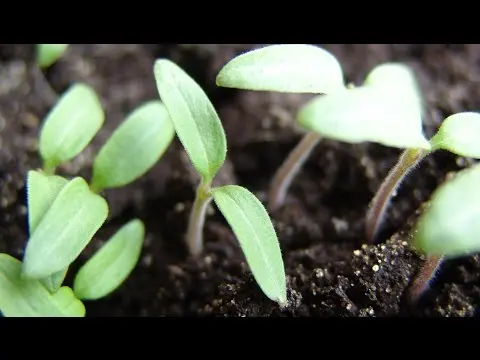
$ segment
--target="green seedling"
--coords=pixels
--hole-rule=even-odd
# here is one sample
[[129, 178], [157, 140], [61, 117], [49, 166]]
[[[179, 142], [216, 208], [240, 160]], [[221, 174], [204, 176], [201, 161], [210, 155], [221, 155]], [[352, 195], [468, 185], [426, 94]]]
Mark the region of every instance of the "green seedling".
[[413, 148], [404, 150], [396, 163], [382, 183], [372, 200], [366, 218], [366, 238], [368, 242], [372, 243], [376, 240], [377, 234], [389, 202], [393, 195], [397, 190], [404, 178], [427, 156], [437, 150], [445, 150], [460, 156], [475, 158], [480, 158], [480, 144], [476, 136], [480, 131], [480, 114], [473, 112], [462, 112], [447, 117], [442, 123], [436, 134], [429, 140], [430, 148], [426, 149]]
[[44, 69], [49, 67], [55, 63], [59, 59], [63, 56], [68, 49], [69, 44], [37, 44], [36, 47], [37, 64], [38, 64], [40, 68]]
[[411, 233], [412, 243], [417, 250], [427, 256], [426, 261], [409, 290], [409, 299], [413, 302], [417, 301], [424, 292], [443, 260], [451, 258], [456, 258], [469, 255], [480, 251], [480, 223], [478, 219], [480, 215], [480, 187], [480, 165], [475, 165], [460, 171], [436, 189], [429, 201], [426, 205]]
[[267, 212], [259, 200], [248, 190], [238, 185], [228, 185], [212, 188], [212, 181], [225, 161], [227, 150], [225, 133], [220, 120], [214, 107], [202, 89], [185, 71], [167, 59], [160, 59], [155, 62], [154, 72], [159, 94], [168, 111], [178, 137], [188, 155], [193, 166], [199, 174], [201, 179], [197, 188], [196, 195], [190, 215], [186, 238], [189, 252], [196, 257], [203, 252], [203, 230], [207, 208], [212, 198], [231, 227], [239, 242], [251, 271], [259, 286], [267, 297], [283, 306], [287, 303], [286, 282], [282, 256], [275, 230]]
[[351, 84], [345, 85], [342, 69], [336, 58], [328, 52], [318, 47], [309, 45], [273, 45], [245, 53], [228, 62], [218, 74], [216, 82], [219, 86], [251, 90], [323, 94], [317, 96], [303, 106], [297, 114], [297, 121], [307, 132], [275, 174], [269, 188], [268, 202], [270, 210], [276, 210], [283, 204], [288, 190], [294, 178], [322, 137], [350, 143], [375, 142], [392, 147], [429, 149], [429, 144], [422, 133], [421, 104], [419, 97], [419, 90], [411, 70], [404, 65], [393, 63], [383, 64], [373, 69], [360, 87], [355, 87]]
[[[100, 102], [94, 90], [86, 84], [75, 84], [63, 95], [46, 117], [40, 135], [40, 152], [43, 162], [43, 169], [29, 171], [27, 181], [28, 222], [30, 235], [23, 260], [13, 265], [7, 254], [6, 268], [18, 267], [20, 263], [21, 275], [11, 271], [0, 273], [16, 290], [0, 288], [0, 298], [10, 298], [12, 302], [0, 303], [0, 309], [5, 316], [28, 316], [33, 315], [27, 306], [36, 306], [37, 316], [50, 316], [56, 312], [42, 303], [58, 298], [68, 305], [63, 299], [66, 287], [61, 287], [69, 267], [78, 257], [108, 217], [108, 204], [100, 194], [104, 190], [127, 185], [145, 174], [161, 157], [173, 139], [175, 133], [166, 108], [160, 101], [150, 101], [140, 106], [131, 113], [114, 132], [100, 150], [94, 160], [92, 178], [89, 183], [81, 177], [68, 179], [55, 173], [58, 168], [78, 155], [88, 146], [104, 122], [104, 113]], [[76, 274], [72, 292], [78, 300], [93, 300], [106, 296], [120, 286], [131, 272], [139, 259], [145, 232], [143, 223], [137, 219], [133, 219], [118, 230], [94, 256]], [[51, 296], [46, 298], [43, 290], [29, 290], [38, 287], [39, 283]], [[63, 312], [67, 317], [72, 314]]]

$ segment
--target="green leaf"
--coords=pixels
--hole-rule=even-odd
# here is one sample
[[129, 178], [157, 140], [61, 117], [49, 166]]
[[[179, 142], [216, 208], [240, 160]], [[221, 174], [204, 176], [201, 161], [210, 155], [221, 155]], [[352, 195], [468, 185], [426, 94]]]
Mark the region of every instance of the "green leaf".
[[38, 280], [22, 278], [22, 263], [16, 259], [7, 254], [0, 254], [0, 311], [7, 317], [59, 317], [84, 316], [85, 312], [84, 306], [78, 299], [70, 298], [70, 306], [65, 307], [65, 301], [59, 303], [59, 297], [62, 298], [63, 294], [52, 296]]
[[430, 255], [444, 255], [450, 257], [461, 256], [480, 251], [480, 178], [480, 165], [460, 171], [451, 179], [439, 186], [432, 196], [428, 207], [419, 218], [414, 236], [414, 244], [417, 249]]
[[75, 84], [66, 91], [51, 110], [46, 117], [40, 135], [40, 152], [45, 164], [46, 170], [50, 171], [56, 167], [72, 159], [85, 149], [104, 123], [104, 114], [102, 106], [98, 97], [93, 88], [85, 84]]
[[314, 131], [327, 138], [353, 143], [357, 143], [369, 141], [378, 143], [388, 146], [402, 148], [415, 148], [430, 149], [430, 144], [423, 134], [421, 114], [417, 106], [408, 106], [409, 103], [393, 96], [387, 89], [370, 87], [358, 87], [334, 94], [317, 96], [301, 108], [297, 116], [297, 121], [309, 130]]
[[480, 158], [480, 114], [473, 112], [463, 112], [449, 116], [444, 120], [437, 133], [430, 141], [433, 148], [447, 150], [458, 155], [475, 158]]
[[139, 220], [135, 219], [127, 223], [114, 234], [107, 242], [79, 271], [74, 281], [74, 292], [79, 299], [95, 300], [106, 296], [118, 288], [125, 280], [134, 269], [140, 257], [145, 234], [144, 224]]
[[41, 172], [30, 170], [27, 176], [27, 192], [28, 218], [30, 234], [31, 236], [43, 217], [52, 204], [59, 193], [68, 182], [68, 180], [60, 176], [54, 175], [46, 175]]
[[93, 164], [92, 188], [99, 190], [119, 187], [127, 185], [146, 173], [161, 157], [172, 141], [175, 134], [175, 130], [164, 105], [159, 101], [150, 101], [133, 111], [127, 118], [116, 130], [101, 149]]
[[275, 230], [268, 214], [261, 202], [250, 192], [245, 188], [235, 185], [227, 185], [212, 190], [212, 195], [216, 204], [226, 219], [238, 239], [252, 273], [258, 284], [267, 297], [281, 304], [285, 304], [287, 300], [285, 271], [281, 251]]
[[70, 181], [60, 192], [27, 243], [23, 265], [24, 274], [31, 278], [42, 279], [67, 268], [78, 256], [90, 241], [94, 235], [108, 217], [108, 205], [102, 197], [91, 192], [86, 181], [78, 177]]
[[86, 312], [84, 304], [80, 300], [76, 298], [73, 291], [70, 287], [64, 286], [59, 289], [53, 296], [54, 300], [59, 308], [61, 308], [63, 313], [71, 314], [70, 316], [80, 317], [84, 317]]
[[217, 86], [250, 90], [285, 92], [290, 93], [331, 93], [345, 88], [343, 74], [341, 66], [337, 59], [329, 52], [316, 46], [300, 44], [285, 44], [283, 45], [272, 45], [250, 51], [236, 57], [226, 64], [217, 75], [216, 82]]
[[225, 161], [227, 151], [225, 133], [217, 113], [214, 107], [203, 90], [190, 76], [174, 63], [166, 59], [160, 59], [155, 62], [154, 69], [156, 82], [159, 94], [168, 111], [177, 135], [184, 147], [193, 165], [200, 174], [204, 183], [209, 184]]
[[37, 44], [36, 48], [37, 54], [37, 61], [38, 65], [42, 68], [48, 68], [60, 58], [64, 55], [70, 44]]
[[[55, 175], [46, 175], [37, 171], [30, 170], [28, 173], [27, 184], [28, 221], [29, 221], [30, 236], [34, 232], [43, 217], [52, 204], [59, 193], [68, 182], [68, 180], [62, 177]], [[53, 293], [59, 289], [67, 273], [67, 268], [42, 280], [42, 282], [47, 289]]]
[[405, 100], [412, 102], [412, 106], [418, 106], [422, 114], [424, 110], [424, 102], [420, 86], [416, 78], [414, 71], [407, 65], [400, 63], [384, 63], [375, 67], [367, 76], [364, 82], [364, 86], [370, 86], [388, 88], [388, 91], [395, 92], [395, 97], [404, 97]]

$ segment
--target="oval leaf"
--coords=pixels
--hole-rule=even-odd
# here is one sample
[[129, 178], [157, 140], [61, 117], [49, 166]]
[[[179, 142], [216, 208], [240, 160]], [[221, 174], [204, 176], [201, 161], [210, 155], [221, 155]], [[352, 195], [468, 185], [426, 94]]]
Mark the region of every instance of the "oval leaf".
[[464, 112], [452, 115], [446, 118], [435, 136], [430, 141], [434, 148], [447, 150], [461, 156], [476, 158], [480, 158], [480, 114], [473, 112]]
[[64, 55], [70, 44], [37, 44], [36, 50], [37, 52], [37, 62], [40, 68], [48, 68], [60, 58]]
[[78, 177], [70, 181], [60, 192], [27, 243], [23, 265], [25, 275], [31, 278], [42, 279], [65, 269], [75, 260], [107, 218], [108, 212], [108, 205], [102, 197], [91, 192], [86, 181]]
[[101, 149], [93, 164], [92, 188], [98, 191], [107, 188], [114, 188], [127, 185], [146, 173], [160, 158], [169, 146], [175, 134], [174, 128], [164, 105], [159, 101], [150, 101], [133, 111], [116, 130]]
[[400, 63], [385, 63], [377, 66], [368, 74], [364, 82], [364, 86], [372, 86], [386, 88], [391, 92], [394, 92], [396, 97], [404, 96], [404, 100], [412, 102], [412, 106], [418, 106], [423, 114], [424, 102], [420, 86], [416, 78], [414, 71], [407, 65]]
[[414, 244], [417, 249], [430, 255], [443, 255], [453, 257], [461, 256], [480, 251], [480, 178], [480, 165], [460, 171], [451, 179], [440, 186], [434, 193], [426, 210], [419, 218], [414, 236]]
[[345, 88], [343, 74], [341, 66], [337, 59], [329, 52], [316, 46], [300, 44], [285, 44], [283, 45], [272, 45], [250, 51], [236, 57], [225, 65], [217, 75], [216, 82], [218, 86], [250, 90], [285, 92], [290, 93], [331, 93]]
[[378, 143], [388, 146], [402, 148], [415, 148], [430, 149], [430, 144], [423, 134], [422, 127], [422, 119], [418, 107], [409, 105], [394, 96], [388, 91], [382, 88], [378, 89], [371, 87], [358, 87], [335, 94], [317, 96], [301, 108], [297, 117], [297, 121], [309, 130], [314, 131], [327, 138], [353, 143], [357, 143], [369, 141]]
[[268, 214], [261, 202], [250, 192], [245, 188], [235, 185], [227, 185], [212, 190], [214, 201], [228, 222], [240, 243], [242, 249], [252, 273], [258, 284], [267, 297], [283, 306], [287, 300], [285, 272], [281, 251], [275, 230]]
[[37, 171], [29, 170], [27, 177], [27, 195], [28, 215], [29, 231], [31, 236], [43, 217], [61, 190], [68, 182], [68, 180], [62, 177], [54, 175], [46, 175]]
[[65, 301], [59, 303], [58, 298], [66, 295], [58, 295], [52, 296], [42, 284], [38, 280], [22, 278], [22, 263], [16, 259], [7, 254], [0, 254], [0, 311], [7, 317], [59, 317], [64, 316], [69, 317], [85, 315], [85, 309], [80, 300], [74, 298], [70, 298], [69, 307], [65, 306]]
[[133, 270], [139, 260], [145, 235], [145, 231], [143, 223], [139, 219], [134, 219], [126, 224], [115, 233], [107, 242], [79, 271], [74, 280], [74, 292], [79, 299], [94, 300], [107, 296], [121, 285]]
[[44, 161], [46, 169], [50, 170], [72, 159], [85, 149], [103, 124], [104, 120], [104, 114], [102, 106], [93, 88], [85, 84], [75, 84], [61, 96], [59, 100], [46, 117], [40, 136], [40, 153]]
[[227, 151], [225, 134], [222, 124], [214, 107], [202, 89], [190, 76], [174, 63], [166, 59], [161, 59], [156, 61], [154, 68], [156, 82], [159, 94], [168, 111], [175, 128], [176, 133], [183, 145], [193, 165], [200, 174], [205, 184], [209, 184], [225, 160]]

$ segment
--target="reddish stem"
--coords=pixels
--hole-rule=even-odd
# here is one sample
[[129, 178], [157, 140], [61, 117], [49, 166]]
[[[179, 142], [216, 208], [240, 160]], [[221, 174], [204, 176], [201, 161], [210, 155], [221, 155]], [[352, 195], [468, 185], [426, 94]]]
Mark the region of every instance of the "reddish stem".
[[371, 244], [375, 242], [381, 224], [386, 210], [392, 195], [398, 187], [402, 181], [415, 166], [424, 158], [429, 154], [429, 151], [422, 149], [406, 149], [400, 156], [397, 162], [387, 175], [371, 202], [366, 217], [366, 241]]
[[270, 185], [269, 196], [268, 194], [269, 209], [273, 211], [279, 208], [284, 202], [288, 189], [291, 184], [293, 179], [308, 158], [308, 157], [321, 138], [317, 133], [310, 131], [304, 135], [304, 136], [289, 155], [283, 164], [277, 171]]
[[444, 256], [434, 255], [428, 255], [425, 262], [421, 267], [418, 273], [414, 278], [412, 283], [408, 291], [407, 296], [409, 303], [416, 303], [423, 294], [428, 288], [444, 258]]

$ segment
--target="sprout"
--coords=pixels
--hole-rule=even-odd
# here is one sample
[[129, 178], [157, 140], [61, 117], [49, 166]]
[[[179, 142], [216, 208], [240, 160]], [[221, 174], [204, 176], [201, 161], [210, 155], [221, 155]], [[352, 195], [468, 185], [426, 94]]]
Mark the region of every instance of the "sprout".
[[212, 198], [231, 227], [239, 242], [254, 277], [265, 295], [282, 306], [286, 305], [287, 299], [285, 274], [282, 256], [275, 230], [266, 210], [254, 194], [242, 187], [234, 185], [228, 185], [215, 188], [211, 187], [212, 181], [225, 161], [227, 150], [225, 134], [220, 120], [208, 97], [197, 83], [177, 65], [166, 59], [160, 59], [155, 62], [154, 72], [159, 94], [168, 111], [177, 135], [184, 147], [193, 166], [197, 171], [201, 178], [190, 215], [186, 238], [190, 253], [196, 257], [203, 252], [203, 230], [207, 208]]
[[[68, 316], [76, 309], [75, 315], [84, 316], [84, 306], [78, 299], [96, 299], [106, 296], [120, 286], [133, 269], [139, 258], [144, 239], [144, 224], [138, 219], [132, 220], [119, 230], [80, 270], [75, 279], [75, 292], [62, 285], [70, 266], [78, 257], [108, 217], [108, 204], [99, 193], [105, 189], [127, 185], [146, 173], [161, 157], [173, 139], [174, 129], [164, 105], [158, 100], [145, 103], [132, 112], [106, 142], [95, 159], [92, 179], [89, 183], [81, 177], [75, 177], [71, 180], [55, 174], [57, 167], [74, 158], [88, 145], [103, 124], [104, 114], [95, 91], [86, 84], [76, 84], [65, 93], [46, 117], [41, 133], [40, 150], [44, 165], [43, 170], [29, 171], [27, 179], [27, 194], [29, 237], [22, 262], [15, 261], [19, 263], [23, 276], [16, 278], [2, 272], [0, 263], [0, 282], [3, 276], [18, 288], [8, 287], [4, 296], [0, 290], [0, 297], [11, 297], [20, 305], [16, 307], [9, 302], [0, 302], [0, 310], [7, 316], [14, 314], [21, 316]], [[38, 311], [33, 313], [28, 307], [31, 303]], [[68, 312], [63, 311], [63, 307], [69, 307]], [[29, 290], [39, 286], [40, 290]], [[61, 311], [54, 312], [59, 305]], [[27, 290], [19, 290], [24, 285]]]
[[70, 44], [36, 44], [37, 58], [37, 62], [40, 68], [44, 69], [49, 67], [65, 54]]
[[401, 155], [396, 163], [382, 183], [372, 200], [366, 218], [366, 241], [371, 243], [375, 241], [378, 231], [388, 204], [392, 196], [408, 173], [413, 170], [418, 163], [427, 156], [437, 150], [446, 150], [457, 155], [475, 158], [480, 158], [480, 143], [474, 139], [475, 135], [480, 131], [480, 113], [470, 112], [462, 112], [450, 116], [445, 119], [437, 132], [430, 140], [430, 150], [414, 148], [405, 150]]
[[[345, 86], [340, 65], [333, 55], [318, 47], [307, 45], [275, 45], [251, 51], [235, 58], [225, 65], [217, 77], [217, 85], [252, 90], [322, 93], [303, 106], [297, 114], [297, 121], [307, 132], [275, 174], [269, 188], [269, 208], [274, 211], [282, 205], [292, 181], [315, 147], [323, 137], [351, 143], [357, 143], [369, 141], [400, 148], [412, 147], [429, 150], [430, 145], [422, 133], [421, 106], [418, 87], [411, 70], [402, 64], [390, 63], [380, 65], [372, 70], [361, 87]], [[314, 80], [315, 87], [307, 80]]]

